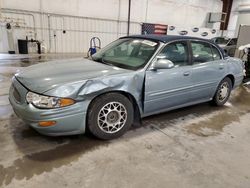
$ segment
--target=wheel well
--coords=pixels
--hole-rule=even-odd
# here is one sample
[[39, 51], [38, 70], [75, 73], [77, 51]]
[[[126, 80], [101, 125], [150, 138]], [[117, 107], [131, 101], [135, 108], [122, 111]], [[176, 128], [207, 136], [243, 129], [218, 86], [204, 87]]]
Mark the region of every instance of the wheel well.
[[108, 92], [102, 93], [98, 95], [93, 98], [88, 106], [87, 113], [88, 113], [90, 107], [95, 99], [99, 97], [108, 93], [118, 93], [123, 95], [128, 98], [131, 102], [133, 106], [134, 110], [134, 125], [142, 124], [141, 123], [141, 115], [139, 107], [136, 100], [135, 99], [133, 95], [127, 92], [123, 91], [110, 91]]
[[225, 77], [231, 78], [230, 79], [232, 83], [232, 87], [234, 87], [234, 85], [235, 79], [233, 75], [230, 74]]

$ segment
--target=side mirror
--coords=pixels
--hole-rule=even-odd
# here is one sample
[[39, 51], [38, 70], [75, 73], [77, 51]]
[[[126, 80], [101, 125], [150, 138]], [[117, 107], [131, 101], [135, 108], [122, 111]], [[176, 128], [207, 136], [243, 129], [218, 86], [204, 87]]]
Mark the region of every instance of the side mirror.
[[157, 69], [155, 70], [160, 69], [170, 69], [174, 67], [174, 63], [171, 61], [167, 59], [160, 59], [162, 58], [158, 59], [157, 60], [154, 64], [153, 67], [153, 69]]

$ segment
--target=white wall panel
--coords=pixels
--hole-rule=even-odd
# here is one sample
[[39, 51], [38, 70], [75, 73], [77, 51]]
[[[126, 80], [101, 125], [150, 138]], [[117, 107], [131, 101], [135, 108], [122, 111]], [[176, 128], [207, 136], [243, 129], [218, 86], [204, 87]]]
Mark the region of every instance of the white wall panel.
[[[11, 17], [23, 19], [26, 23], [25, 27], [19, 28], [14, 28], [17, 32], [22, 30], [21, 34], [16, 37], [23, 38], [28, 34], [30, 39], [36, 37], [32, 31], [35, 25], [37, 35], [37, 39], [43, 41], [47, 48], [51, 53], [57, 53], [62, 52], [66, 53], [87, 51], [89, 47], [89, 42], [92, 37], [96, 36], [100, 38], [103, 46], [119, 37], [127, 34], [127, 22], [128, 0], [97, 0], [93, 1], [85, 0], [2, 0], [3, 8], [14, 9], [18, 9], [19, 14], [23, 10], [27, 10], [35, 17], [35, 24], [32, 15], [24, 15], [8, 13]], [[221, 12], [222, 4], [221, 0], [181, 0], [177, 1], [173, 0], [132, 0], [131, 11], [131, 17], [130, 34], [141, 34], [141, 22], [158, 23], [173, 25], [180, 29], [190, 29], [193, 27], [205, 27], [207, 12]], [[7, 52], [7, 47], [0, 41], [0, 52]], [[214, 24], [214, 28], [219, 29], [219, 24]], [[63, 30], [67, 31], [63, 35]], [[49, 15], [47, 13], [55, 13]], [[55, 14], [62, 14], [60, 15], [53, 15]]]
[[[233, 2], [232, 9], [231, 13], [228, 27], [228, 31], [226, 32], [227, 36], [232, 37], [237, 37], [238, 33], [239, 25], [242, 24], [250, 24], [250, 0], [234, 0]], [[239, 11], [243, 9], [246, 9], [246, 11], [241, 12]], [[248, 12], [247, 10], [248, 8]]]
[[5, 26], [6, 25], [0, 25], [0, 52], [6, 52], [8, 51], [8, 47], [7, 32]]

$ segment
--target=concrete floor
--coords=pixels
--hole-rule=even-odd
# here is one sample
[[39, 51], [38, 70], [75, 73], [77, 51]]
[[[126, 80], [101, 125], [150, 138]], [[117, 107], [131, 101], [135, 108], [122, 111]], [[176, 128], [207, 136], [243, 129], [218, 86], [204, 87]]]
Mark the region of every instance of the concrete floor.
[[177, 187], [194, 188], [198, 187], [215, 188], [231, 187], [246, 188], [250, 187], [250, 90], [247, 86], [243, 86], [234, 91], [230, 101], [223, 107], [219, 108], [211, 106], [207, 103], [186, 108], [151, 117], [144, 119], [142, 127], [133, 128], [125, 135], [118, 139], [110, 141], [103, 141], [97, 140], [89, 135], [83, 135], [67, 137], [45, 137], [35, 132], [14, 115], [8, 101], [8, 91], [10, 84], [10, 79], [15, 72], [36, 62], [48, 61], [56, 58], [69, 58], [71, 55], [61, 56], [22, 56], [0, 56], [0, 183], [0, 187], [23, 187], [27, 188], [54, 187], [120, 187]]

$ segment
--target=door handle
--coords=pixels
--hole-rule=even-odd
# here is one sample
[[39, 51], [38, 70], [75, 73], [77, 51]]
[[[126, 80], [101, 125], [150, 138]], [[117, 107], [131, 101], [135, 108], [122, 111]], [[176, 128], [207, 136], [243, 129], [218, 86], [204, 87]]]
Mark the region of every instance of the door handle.
[[221, 63], [219, 65], [219, 70], [223, 70], [224, 69], [224, 65], [225, 64]]
[[184, 72], [183, 75], [185, 76], [189, 76], [190, 74], [190, 72]]

